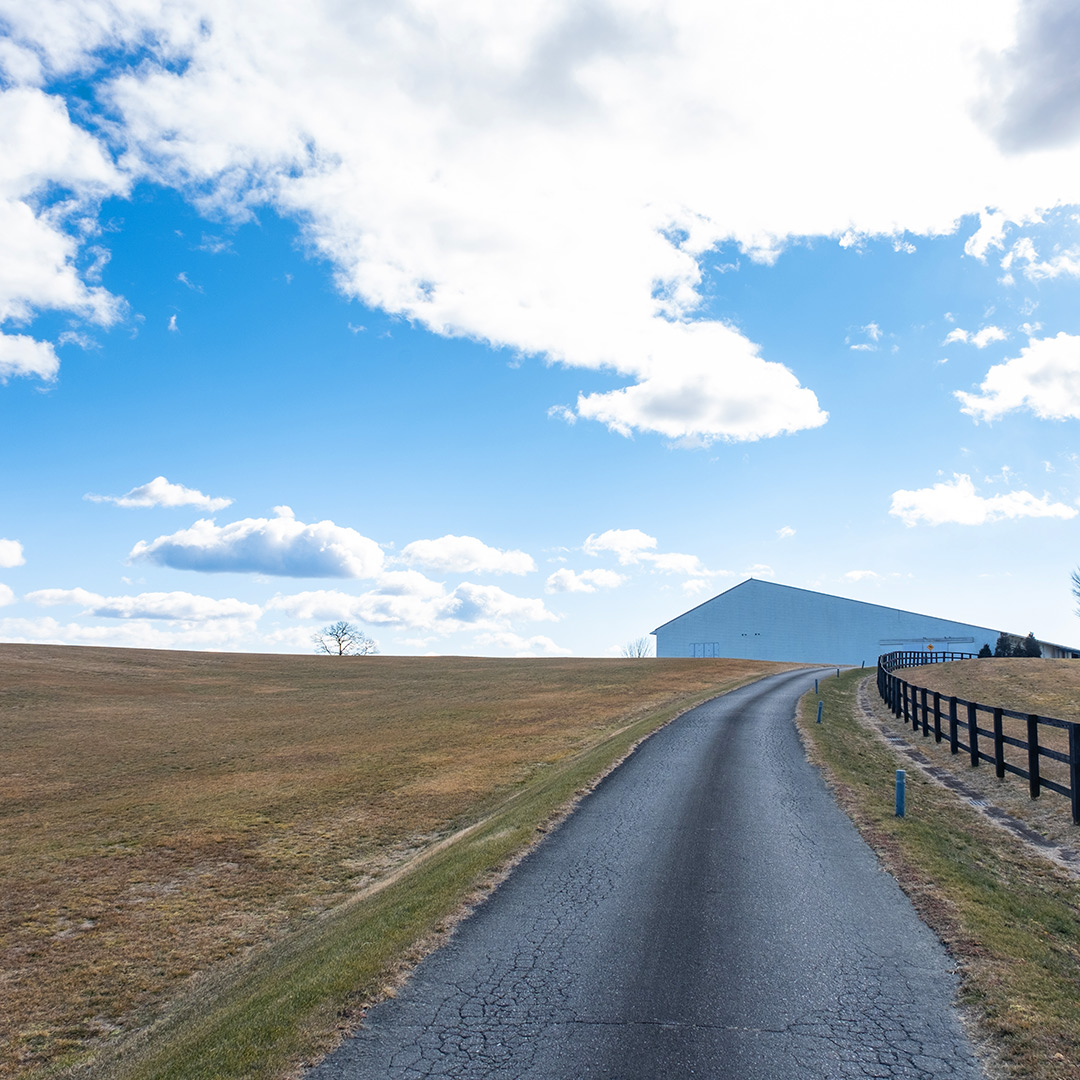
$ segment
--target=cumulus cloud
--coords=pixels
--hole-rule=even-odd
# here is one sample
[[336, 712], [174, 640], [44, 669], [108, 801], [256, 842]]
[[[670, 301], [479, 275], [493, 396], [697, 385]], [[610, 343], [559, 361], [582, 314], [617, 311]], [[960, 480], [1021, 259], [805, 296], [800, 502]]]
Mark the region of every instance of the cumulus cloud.
[[1004, 237], [1008, 222], [1006, 215], [998, 211], [982, 210], [980, 214], [980, 226], [965, 242], [964, 252], [984, 263], [988, 250], [992, 248], [1002, 249], [1004, 242]]
[[138, 541], [129, 556], [135, 561], [142, 560], [173, 568], [211, 572], [261, 573], [276, 576], [354, 578], [375, 577], [383, 567], [383, 553], [377, 543], [350, 528], [339, 526], [328, 520], [310, 524], [297, 521], [289, 507], [275, 507], [275, 518], [246, 518], [220, 527], [211, 519], [201, 519], [189, 528], [148, 541]]
[[[133, 174], [183, 189], [203, 209], [238, 219], [265, 205], [302, 223], [310, 248], [331, 263], [341, 291], [442, 334], [462, 335], [581, 369], [613, 371], [627, 381], [616, 390], [584, 390], [570, 412], [624, 433], [645, 431], [693, 444], [762, 438], [819, 426], [827, 415], [796, 373], [799, 356], [765, 357], [745, 333], [702, 314], [702, 265], [711, 247], [730, 241], [753, 261], [774, 263], [791, 237], [888, 235], [904, 251], [911, 236], [951, 232], [962, 217], [991, 206], [1010, 217], [1061, 201], [1077, 173], [1066, 156], [1033, 165], [1001, 155], [969, 113], [983, 75], [980, 56], [1000, 50], [1013, 37], [1012, 5], [1001, 0], [958, 0], [945, 8], [928, 0], [788, 8], [780, 20], [768, 5], [529, 3], [497, 6], [398, 4], [390, 8], [265, 0], [255, 17], [247, 0], [194, 0], [184, 5], [42, 3], [5, 5], [8, 36], [0, 60], [17, 93], [49, 110], [69, 143], [80, 138], [88, 176], [96, 168], [104, 185], [122, 182], [91, 136], [72, 128], [63, 105], [35, 88], [43, 80], [90, 72], [95, 91], [81, 105], [107, 111], [110, 132]], [[59, 232], [68, 246], [52, 264], [80, 285], [71, 254], [78, 243]], [[812, 184], [779, 183], [794, 161], [817, 181]], [[13, 156], [21, 175], [35, 175], [29, 145]], [[849, 137], [860, 129], [884, 134], [869, 143]], [[777, 93], [778, 71], [800, 94]]]
[[542, 600], [517, 596], [498, 587], [465, 582], [450, 590], [416, 572], [390, 572], [380, 577], [374, 588], [357, 595], [335, 590], [318, 590], [274, 597], [266, 606], [267, 611], [281, 611], [298, 618], [319, 620], [347, 618], [378, 626], [398, 627], [444, 634], [464, 629], [503, 629], [517, 621], [556, 621], [558, 617], [547, 609]]
[[1080, 418], [1080, 337], [1062, 332], [1052, 338], [1031, 339], [1018, 356], [990, 368], [977, 393], [956, 391], [955, 396], [961, 403], [961, 411], [978, 420], [992, 421], [1010, 411], [1026, 408], [1042, 419], [1062, 420]]
[[899, 517], [909, 528], [921, 523], [933, 525], [952, 523], [968, 525], [980, 525], [1003, 519], [1038, 517], [1070, 519], [1077, 515], [1077, 509], [1059, 502], [1052, 502], [1048, 493], [1039, 498], [1027, 491], [1020, 490], [987, 497], [978, 495], [969, 474], [954, 474], [952, 481], [940, 482], [928, 488], [913, 490], [899, 490], [893, 493], [890, 514]]
[[401, 560], [408, 564], [425, 567], [436, 572], [453, 573], [497, 573], [523, 574], [536, 570], [536, 565], [531, 556], [521, 550], [501, 550], [487, 545], [475, 537], [447, 535], [440, 538], [414, 541], [405, 546], [401, 553]]
[[879, 574], [871, 570], [852, 570], [847, 572], [843, 575], [845, 579], [855, 582], [866, 580], [875, 580], [880, 578]]
[[699, 577], [728, 576], [730, 572], [709, 570], [696, 555], [674, 552], [656, 552], [657, 539], [637, 529], [612, 529], [599, 534], [589, 534], [583, 545], [584, 552], [591, 555], [614, 554], [621, 565], [647, 565], [657, 572], [688, 575]]
[[5, 584], [0, 583], [0, 606], [5, 606], [14, 603], [15, 599], [15, 594], [11, 588]]
[[[194, 622], [130, 619], [103, 625], [85, 625], [76, 622], [62, 623], [48, 616], [35, 619], [0, 618], [0, 636], [4, 641], [167, 649], [251, 649], [261, 645], [262, 641], [253, 637], [250, 620], [222, 619]], [[306, 644], [310, 647], [310, 632]]]
[[572, 592], [593, 593], [599, 588], [616, 588], [627, 579], [614, 571], [603, 569], [587, 570], [579, 573], [567, 568], [562, 568], [549, 575], [546, 582], [546, 591], [550, 593]]
[[37, 340], [29, 336], [19, 334], [13, 335], [0, 332], [0, 382], [5, 382], [13, 376], [36, 376], [45, 381], [54, 380], [59, 369], [59, 360], [52, 343]]
[[796, 530], [789, 526], [784, 526], [777, 530], [777, 537], [781, 539], [791, 538], [789, 537], [796, 535]]
[[549, 637], [541, 635], [532, 636], [527, 638], [510, 631], [479, 633], [475, 640], [478, 645], [486, 647], [494, 647], [511, 652], [518, 657], [555, 656], [572, 656], [572, 650], [560, 646]]
[[684, 593], [693, 596], [710, 589], [710, 584], [708, 580], [703, 578], [690, 578], [683, 582], [681, 587]]
[[1001, 279], [1003, 284], [1014, 284], [1015, 280], [1011, 272], [1014, 268], [1021, 270], [1025, 277], [1032, 281], [1038, 281], [1062, 277], [1080, 277], [1080, 249], [1076, 248], [1057, 250], [1048, 258], [1041, 257], [1031, 237], [1025, 236], [1019, 239], [1001, 260], [1001, 268], [1006, 271], [1005, 277]]
[[758, 578], [775, 576], [775, 572], [772, 567], [766, 564], [754, 564], [744, 571], [744, 576]]
[[599, 534], [590, 534], [582, 545], [586, 554], [595, 555], [609, 552], [615, 554], [622, 565], [629, 565], [641, 561], [642, 554], [656, 548], [658, 540], [637, 529], [622, 530], [618, 529], [611, 529]]
[[105, 597], [81, 588], [69, 589], [40, 589], [29, 593], [24, 599], [39, 606], [76, 606], [82, 609], [82, 614], [103, 618], [164, 620], [190, 622], [224, 619], [258, 620], [262, 612], [260, 606], [235, 599], [216, 599], [181, 591], [167, 592], [151, 592], [130, 596]]
[[993, 342], [1006, 340], [1008, 336], [1006, 332], [997, 326], [989, 325], [974, 333], [969, 332], [960, 328], [955, 328], [950, 331], [944, 340], [943, 344], [960, 343], [967, 343], [975, 345], [977, 349], [982, 349]]
[[8, 539], [0, 539], [0, 568], [11, 568], [25, 564], [25, 559], [23, 547], [19, 541]]
[[1011, 153], [1043, 149], [1074, 143], [1080, 138], [1080, 81], [1076, 76], [1076, 58], [1080, 53], [1080, 16], [1075, 5], [1067, 0], [1026, 0], [1019, 8], [1016, 44], [999, 58], [989, 62], [994, 79], [993, 88], [982, 109], [983, 118], [1002, 146]]
[[166, 507], [170, 508], [189, 506], [212, 512], [223, 509], [232, 504], [232, 498], [211, 497], [182, 485], [169, 482], [164, 476], [158, 476], [146, 484], [141, 485], [120, 496], [99, 495], [88, 493], [83, 498], [96, 502], [107, 502], [126, 508]]
[[[92, 213], [104, 195], [125, 192], [128, 182], [95, 139], [71, 121], [64, 101], [33, 86], [17, 85], [0, 90], [0, 144], [5, 148], [0, 163], [0, 327], [9, 320], [26, 321], [42, 310], [65, 311], [104, 326], [116, 321], [122, 308], [120, 302], [92, 279], [94, 271], [79, 268], [79, 257], [93, 232]], [[44, 380], [54, 380], [59, 366], [54, 344], [25, 335], [0, 332], [0, 382], [14, 376], [35, 376]], [[39, 73], [35, 65], [17, 60], [18, 49], [12, 43], [0, 56], [0, 64], [12, 64], [25, 75]]]

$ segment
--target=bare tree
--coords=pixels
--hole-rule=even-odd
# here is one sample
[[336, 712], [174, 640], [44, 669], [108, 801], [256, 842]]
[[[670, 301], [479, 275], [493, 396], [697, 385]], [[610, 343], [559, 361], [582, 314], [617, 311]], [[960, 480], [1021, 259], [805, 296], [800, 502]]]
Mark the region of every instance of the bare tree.
[[326, 626], [314, 635], [312, 639], [317, 653], [340, 656], [363, 655], [377, 654], [379, 650], [374, 640], [366, 635], [360, 628], [346, 621], [342, 620]]
[[[1073, 595], [1080, 605], [1080, 567], [1072, 572], [1071, 577]], [[1076, 615], [1080, 616], [1080, 606], [1077, 607]]]
[[647, 636], [642, 636], [623, 645], [621, 649], [621, 656], [631, 658], [648, 658], [652, 656], [652, 648], [650, 640]]

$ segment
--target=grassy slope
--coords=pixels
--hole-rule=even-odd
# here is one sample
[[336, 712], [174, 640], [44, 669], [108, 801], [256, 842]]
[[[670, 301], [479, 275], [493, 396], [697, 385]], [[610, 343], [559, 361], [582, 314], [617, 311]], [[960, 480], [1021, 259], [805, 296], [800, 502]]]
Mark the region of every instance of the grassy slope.
[[[950, 792], [925, 779], [856, 717], [855, 689], [867, 673], [853, 670], [839, 679], [823, 679], [824, 722], [816, 725], [816, 698], [805, 697], [799, 723], [811, 757], [822, 766], [842, 805], [914, 902], [924, 919], [939, 933], [957, 959], [963, 973], [962, 999], [1008, 1075], [1029, 1080], [1077, 1080], [1080, 1065], [1080, 885], [993, 825]], [[908, 768], [908, 812], [905, 820], [894, 817], [894, 777], [898, 767]]]
[[[911, 684], [963, 699], [1068, 720], [1080, 720], [1080, 663], [1068, 660], [1014, 659], [991, 658], [909, 668], [902, 674]], [[955, 772], [970, 787], [1055, 842], [1080, 846], [1080, 830], [1073, 826], [1069, 800], [1046, 789], [1038, 800], [1030, 800], [1027, 780], [1009, 773], [1002, 781], [995, 777], [993, 766], [985, 763], [973, 770], [965, 753], [950, 755], [946, 739], [940, 744], [915, 733], [879, 704], [874, 693], [875, 714], [894, 732], [918, 747], [936, 766]], [[1067, 732], [1044, 725], [1039, 733], [1042, 743], [1061, 752], [1068, 752]], [[1043, 759], [1042, 775], [1068, 786], [1069, 766]], [[1003, 724], [1004, 734], [1026, 740], [1026, 723], [1006, 717]], [[1006, 760], [1026, 769], [1026, 750], [1005, 745]], [[979, 712], [979, 727], [986, 729], [991, 726], [990, 714]], [[983, 736], [982, 750], [992, 752], [992, 741]]]
[[[378, 992], [424, 937], [446, 922], [477, 885], [535, 838], [537, 829], [633, 743], [686, 705], [779, 667], [728, 661], [510, 660], [251, 656], [0, 645], [0, 732], [8, 767], [0, 783], [0, 967], [0, 1076], [33, 1075], [77, 1064], [106, 1042], [126, 1046], [122, 1076], [275, 1076], [325, 1042], [340, 1013]], [[369, 891], [448, 836], [477, 826], [383, 891]], [[156, 1019], [155, 1038], [136, 1052], [129, 1040]]]

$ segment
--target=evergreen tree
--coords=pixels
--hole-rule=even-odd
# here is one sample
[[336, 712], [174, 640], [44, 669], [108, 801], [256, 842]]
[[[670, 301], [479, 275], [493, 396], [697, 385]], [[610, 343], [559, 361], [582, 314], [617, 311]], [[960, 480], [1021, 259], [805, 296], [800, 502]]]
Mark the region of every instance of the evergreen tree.
[[995, 646], [993, 656], [999, 658], [1006, 658], [1014, 656], [1013, 644], [1009, 636], [1002, 633], [997, 640]]
[[984, 643], [977, 654], [979, 658], [988, 658], [993, 656], [993, 654], [988, 643]]
[[1034, 637], [1033, 632], [1029, 632], [1026, 638], [1017, 646], [1016, 655], [1020, 656], [1036, 658], [1041, 657], [1041, 648]]

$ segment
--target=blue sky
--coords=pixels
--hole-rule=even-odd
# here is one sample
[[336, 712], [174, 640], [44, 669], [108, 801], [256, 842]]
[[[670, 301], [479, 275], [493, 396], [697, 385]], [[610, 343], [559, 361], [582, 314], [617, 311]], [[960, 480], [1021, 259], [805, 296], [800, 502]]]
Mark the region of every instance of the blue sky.
[[1080, 20], [1066, 3], [785, 3], [371, 4], [0, 1], [0, 476], [0, 640], [307, 653], [315, 629], [341, 617], [361, 624], [387, 654], [603, 655], [749, 575], [1075, 644], [1080, 638], [1068, 576], [1080, 561], [1080, 464], [1073, 435], [1080, 412], [1080, 94], [1069, 80]]

